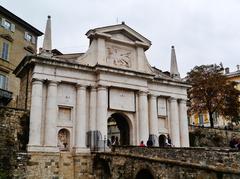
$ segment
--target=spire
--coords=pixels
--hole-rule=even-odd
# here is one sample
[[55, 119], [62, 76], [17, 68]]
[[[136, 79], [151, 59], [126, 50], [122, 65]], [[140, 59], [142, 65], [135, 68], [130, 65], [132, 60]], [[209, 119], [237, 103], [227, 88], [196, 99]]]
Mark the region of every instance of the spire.
[[40, 53], [42, 55], [49, 56], [53, 55], [51, 53], [52, 47], [51, 32], [51, 16], [48, 16], [46, 27], [44, 36], [43, 45], [43, 46]]
[[173, 78], [177, 78], [180, 79], [180, 75], [178, 71], [177, 61], [175, 51], [174, 46], [172, 46], [171, 53], [171, 62], [170, 73]]

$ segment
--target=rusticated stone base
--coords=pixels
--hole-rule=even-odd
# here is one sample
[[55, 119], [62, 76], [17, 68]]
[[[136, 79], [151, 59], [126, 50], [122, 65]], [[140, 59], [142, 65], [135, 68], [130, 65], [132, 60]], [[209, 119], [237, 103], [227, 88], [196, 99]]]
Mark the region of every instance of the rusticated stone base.
[[32, 153], [28, 153], [29, 158], [27, 166], [26, 173], [25, 177], [29, 179], [61, 179], [59, 178], [68, 179], [74, 179], [72, 178], [79, 179], [89, 179], [94, 178], [92, 174], [91, 167], [92, 163], [91, 156], [90, 154], [83, 154], [75, 155], [70, 152], [51, 153], [31, 152]]

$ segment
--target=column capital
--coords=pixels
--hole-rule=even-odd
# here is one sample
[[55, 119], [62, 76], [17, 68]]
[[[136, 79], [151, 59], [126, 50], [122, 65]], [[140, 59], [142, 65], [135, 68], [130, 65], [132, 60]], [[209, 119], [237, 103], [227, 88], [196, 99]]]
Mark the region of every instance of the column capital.
[[33, 84], [42, 84], [43, 82], [43, 80], [41, 79], [33, 78], [32, 81]]
[[179, 99], [179, 103], [186, 104], [187, 102], [187, 100], [185, 99]]
[[138, 91], [138, 94], [141, 96], [147, 96], [148, 95], [148, 91]]
[[97, 88], [98, 91], [105, 90], [107, 90], [107, 86], [102, 85], [98, 85]]
[[98, 88], [94, 85], [91, 86], [91, 84], [89, 87], [91, 91], [96, 91], [97, 89]]
[[52, 80], [48, 80], [46, 81], [49, 87], [50, 86], [57, 86], [60, 82], [61, 81]]
[[79, 90], [82, 90], [87, 88], [87, 85], [83, 84], [76, 84], [76, 88]]
[[149, 97], [153, 99], [157, 98], [158, 96], [154, 94], [149, 94]]
[[174, 102], [177, 101], [177, 98], [173, 97], [170, 97], [169, 100], [170, 102]]

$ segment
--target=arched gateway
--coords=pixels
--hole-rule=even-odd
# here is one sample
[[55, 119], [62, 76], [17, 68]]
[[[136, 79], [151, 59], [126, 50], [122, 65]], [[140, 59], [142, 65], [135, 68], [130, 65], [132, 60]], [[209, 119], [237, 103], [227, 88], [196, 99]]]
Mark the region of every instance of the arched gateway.
[[130, 124], [129, 126], [130, 121], [128, 117], [122, 113], [113, 113], [108, 119], [108, 140], [111, 144], [116, 145], [129, 145], [130, 143]]
[[[144, 51], [149, 49], [152, 42], [123, 23], [89, 30], [86, 34], [90, 41], [89, 49], [84, 53], [68, 54], [56, 53], [52, 51], [50, 35], [50, 26], [47, 27], [43, 48], [39, 55], [28, 56], [19, 64], [14, 73], [21, 78], [21, 89], [20, 93], [22, 97], [19, 101], [20, 106], [27, 106], [30, 111], [30, 125], [28, 151], [35, 151], [58, 152], [62, 150], [74, 151], [76, 153], [90, 152], [90, 149], [105, 149], [105, 140], [114, 135], [118, 138], [120, 145], [139, 145], [141, 140], [146, 144], [150, 136], [156, 140], [160, 133], [169, 134], [173, 145], [177, 147], [189, 147], [187, 115], [186, 104], [188, 84], [181, 80], [178, 71], [174, 46], [172, 47], [171, 64], [171, 69], [170, 73], [164, 73], [160, 70], [150, 65]], [[115, 126], [116, 130], [116, 135], [111, 129]], [[63, 130], [58, 133], [59, 129], [68, 129]], [[27, 84], [28, 79], [33, 79]], [[49, 25], [51, 19], [48, 18]]]

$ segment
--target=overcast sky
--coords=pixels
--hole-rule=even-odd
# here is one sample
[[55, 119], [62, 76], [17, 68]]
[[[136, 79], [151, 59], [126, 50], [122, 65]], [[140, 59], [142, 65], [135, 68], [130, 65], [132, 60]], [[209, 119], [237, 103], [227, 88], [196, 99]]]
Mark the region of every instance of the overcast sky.
[[[236, 65], [240, 63], [240, 0], [117, 0], [42, 0], [38, 1], [30, 0], [0, 0], [2, 6], [6, 8], [44, 33], [47, 18], [47, 14], [52, 16], [52, 30], [53, 48], [57, 48], [64, 53], [83, 52], [87, 50], [89, 42], [85, 35], [88, 30], [97, 27], [111, 25], [124, 21], [129, 26], [150, 40], [153, 44], [146, 53], [150, 64], [159, 68], [164, 71], [170, 70], [170, 59], [171, 45], [175, 46], [179, 71], [182, 77], [196, 65], [209, 64], [222, 62], [225, 67], [230, 67], [230, 71], [236, 71]], [[42, 46], [42, 36], [39, 40], [39, 47]]]

